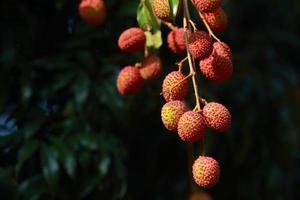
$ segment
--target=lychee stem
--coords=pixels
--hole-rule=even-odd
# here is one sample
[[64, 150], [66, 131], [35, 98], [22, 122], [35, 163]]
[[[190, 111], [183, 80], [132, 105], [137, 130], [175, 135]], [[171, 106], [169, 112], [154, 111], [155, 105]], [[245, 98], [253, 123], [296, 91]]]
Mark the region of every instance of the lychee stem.
[[190, 19], [189, 22], [192, 26], [194, 30], [194, 31], [198, 30], [194, 22]]
[[200, 17], [208, 31], [210, 36], [213, 37], [216, 41], [221, 42], [221, 40], [215, 35], [206, 21], [203, 16], [201, 12], [199, 10], [199, 13]]
[[160, 22], [169, 28], [169, 29], [173, 30], [177, 28], [177, 27], [173, 25], [173, 24], [169, 22], [162, 21]]
[[192, 31], [191, 24], [187, 22], [191, 21], [190, 20], [190, 17], [187, 0], [183, 0], [183, 7], [184, 15], [183, 20], [184, 32], [185, 44], [187, 52], [188, 62], [189, 62], [190, 74], [193, 74], [192, 77], [193, 86], [196, 100], [196, 111], [201, 111], [200, 103], [200, 99], [198, 91], [198, 85], [197, 85], [195, 69], [196, 69], [195, 65], [195, 61], [193, 57], [190, 53], [189, 51], [188, 38], [187, 30]]
[[178, 66], [178, 71], [181, 72], [182, 72], [183, 64], [188, 58], [189, 57], [185, 57], [185, 58], [175, 64]]

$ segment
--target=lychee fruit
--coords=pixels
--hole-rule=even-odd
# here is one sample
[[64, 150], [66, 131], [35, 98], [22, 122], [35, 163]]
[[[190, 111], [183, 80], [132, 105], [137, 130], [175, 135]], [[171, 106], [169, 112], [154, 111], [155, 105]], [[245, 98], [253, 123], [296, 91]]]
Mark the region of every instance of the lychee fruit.
[[176, 28], [169, 32], [167, 39], [168, 46], [171, 50], [172, 52], [176, 54], [181, 55], [186, 53], [186, 48], [184, 36], [184, 28]]
[[197, 31], [191, 34], [190, 33], [189, 42], [189, 50], [195, 59], [197, 59], [201, 60], [208, 57], [212, 52], [213, 48], [213, 41], [212, 39], [206, 32], [202, 31]]
[[172, 101], [168, 102], [162, 107], [161, 114], [162, 121], [165, 127], [169, 130], [175, 132], [177, 131], [178, 123], [178, 122], [180, 118], [184, 113], [188, 111], [188, 107], [186, 106], [184, 102], [176, 100], [177, 101]]
[[142, 29], [135, 27], [125, 30], [122, 34], [121, 34], [118, 41], [118, 45], [121, 50], [128, 53], [133, 53], [138, 52], [143, 50], [145, 46], [146, 38], [144, 33]]
[[231, 61], [229, 60], [221, 60], [222, 62], [219, 60], [214, 59], [213, 57], [210, 57], [206, 59], [200, 61], [200, 70], [205, 77], [211, 80], [218, 81], [223, 81], [227, 80], [231, 77], [233, 70], [233, 66]]
[[213, 51], [211, 55], [207, 58], [200, 61], [199, 66], [200, 64], [200, 69], [203, 75], [207, 78], [216, 81], [223, 81], [228, 80], [231, 76], [233, 71], [232, 56], [230, 49], [225, 43], [219, 42], [215, 42], [213, 46]]
[[162, 64], [161, 60], [158, 56], [154, 55], [149, 55], [151, 56], [148, 56], [142, 60], [141, 65], [140, 72], [143, 79], [148, 80], [153, 80], [159, 78], [160, 74], [161, 76], [162, 68]]
[[230, 128], [231, 124], [231, 115], [227, 108], [221, 104], [213, 102], [212, 102], [210, 103], [209, 103], [204, 106], [202, 114], [203, 114], [205, 121], [207, 126], [212, 129], [219, 132], [224, 132], [228, 130]]
[[222, 0], [193, 0], [196, 7], [200, 12], [207, 13], [213, 12], [217, 10], [220, 6], [222, 2]]
[[120, 94], [126, 96], [134, 94], [138, 92], [141, 88], [144, 82], [144, 80], [141, 76], [140, 71], [136, 68], [132, 66], [125, 66], [120, 72], [117, 78], [117, 83], [116, 81], [117, 88]]
[[210, 157], [204, 156], [199, 156], [198, 159], [196, 159], [192, 167], [192, 169], [193, 177], [195, 181], [200, 187], [207, 188], [211, 188], [215, 186], [219, 181], [220, 173], [220, 168], [218, 162], [214, 159]]
[[151, 4], [153, 13], [156, 17], [164, 21], [171, 21], [172, 19], [171, 15], [170, 17], [171, 12], [170, 10], [169, 1], [167, 0], [151, 0]]
[[164, 97], [167, 102], [174, 100], [182, 100], [187, 96], [188, 92], [188, 82], [184, 75], [181, 72], [177, 71], [173, 71], [166, 76], [163, 82], [162, 89], [162, 93]]
[[180, 118], [178, 124], [178, 133], [181, 139], [186, 142], [194, 142], [202, 138], [205, 132], [205, 126], [206, 128], [205, 122], [203, 117], [200, 113], [193, 111], [186, 111]]
[[194, 192], [189, 196], [188, 200], [213, 200], [212, 196], [208, 193], [203, 191], [199, 192]]
[[228, 21], [227, 20], [227, 16], [223, 9], [220, 6], [220, 8], [215, 11], [216, 12], [208, 13], [203, 13], [203, 16], [206, 21], [213, 32], [220, 33], [224, 31], [226, 29]]
[[106, 8], [105, 4], [103, 0], [82, 0], [79, 6], [79, 14], [83, 21], [92, 26], [96, 26], [100, 25], [105, 21], [106, 17]]

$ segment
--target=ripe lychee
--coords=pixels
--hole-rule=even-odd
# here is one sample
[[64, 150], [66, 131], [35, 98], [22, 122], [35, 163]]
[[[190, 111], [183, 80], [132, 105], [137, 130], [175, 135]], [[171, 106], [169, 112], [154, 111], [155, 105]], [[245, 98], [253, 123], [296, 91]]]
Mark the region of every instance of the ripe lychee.
[[96, 26], [100, 25], [105, 21], [106, 17], [106, 8], [105, 4], [103, 0], [82, 0], [79, 6], [79, 14], [83, 21], [92, 26]]
[[231, 76], [233, 71], [232, 56], [230, 49], [225, 43], [219, 42], [215, 42], [213, 46], [213, 51], [211, 55], [207, 58], [203, 60], [200, 61], [199, 66], [200, 64], [200, 69], [202, 73], [206, 78], [217, 81], [223, 81], [228, 80]]
[[168, 0], [151, 0], [151, 4], [153, 13], [156, 17], [164, 21], [171, 21], [172, 19], [173, 18], [169, 15], [171, 14], [169, 2]]
[[200, 187], [207, 188], [211, 188], [215, 186], [219, 181], [220, 173], [220, 168], [218, 162], [214, 159], [210, 157], [203, 156], [199, 156], [198, 159], [196, 159], [192, 167], [192, 169], [193, 177], [195, 181]]
[[193, 0], [195, 5], [196, 5], [196, 7], [200, 12], [207, 13], [216, 11], [220, 6], [222, 2], [222, 0]]
[[213, 32], [220, 33], [224, 31], [226, 29], [228, 21], [227, 20], [227, 16], [223, 9], [220, 6], [220, 8], [215, 11], [216, 12], [208, 13], [203, 13], [203, 16], [206, 21], [212, 30]]
[[178, 133], [181, 139], [186, 142], [193, 142], [202, 138], [205, 132], [205, 126], [206, 128], [205, 122], [203, 117], [200, 113], [193, 111], [186, 111], [180, 118], [178, 124]]
[[146, 38], [144, 33], [142, 29], [135, 27], [125, 30], [120, 36], [118, 42], [119, 48], [123, 51], [129, 53], [134, 53], [143, 50], [145, 46]]
[[184, 75], [181, 72], [177, 71], [173, 71], [166, 76], [163, 82], [162, 88], [162, 92], [164, 97], [167, 102], [169, 101], [176, 100], [182, 100], [187, 96], [188, 92], [188, 82]]
[[212, 196], [208, 193], [203, 191], [199, 192], [194, 192], [189, 196], [188, 200], [213, 200]]
[[189, 38], [189, 50], [195, 59], [197, 59], [201, 60], [208, 57], [212, 52], [213, 48], [213, 41], [212, 39], [206, 32], [202, 31], [197, 31], [193, 33], [192, 33]]
[[166, 128], [171, 131], [175, 132], [177, 131], [178, 123], [178, 122], [180, 118], [184, 113], [188, 111], [188, 107], [186, 106], [184, 102], [176, 100], [177, 101], [172, 101], [168, 102], [162, 107], [161, 114], [162, 121]]
[[125, 66], [120, 72], [117, 78], [117, 83], [116, 81], [117, 87], [117, 88], [120, 94], [125, 96], [134, 94], [140, 90], [144, 82], [144, 79], [142, 78], [138, 69], [132, 66]]
[[221, 104], [213, 102], [206, 104], [203, 109], [203, 115], [207, 126], [212, 129], [219, 132], [224, 132], [228, 130], [230, 128], [231, 124], [231, 115], [227, 108]]
[[184, 28], [176, 28], [169, 32], [167, 39], [168, 47], [176, 54], [181, 55], [186, 53], [186, 49], [184, 35]]
[[142, 60], [140, 71], [142, 78], [146, 80], [153, 80], [159, 78], [160, 74], [161, 76], [162, 68], [162, 64], [161, 60], [158, 56], [154, 55], [150, 55]]

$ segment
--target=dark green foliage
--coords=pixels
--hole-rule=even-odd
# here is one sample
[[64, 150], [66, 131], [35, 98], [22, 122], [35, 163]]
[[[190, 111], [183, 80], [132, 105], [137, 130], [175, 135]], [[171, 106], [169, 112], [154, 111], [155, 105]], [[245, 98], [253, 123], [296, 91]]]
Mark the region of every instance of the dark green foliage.
[[[118, 36], [124, 29], [137, 25], [136, 12], [139, 4], [137, 0], [123, 1], [107, 0], [108, 15], [107, 22], [102, 26], [95, 28], [85, 25], [78, 17], [78, 1], [57, 0], [53, 1], [32, 0], [28, 1], [2, 0], [0, 4], [1, 39], [0, 72], [0, 199], [7, 200], [14, 199], [35, 200], [60, 199], [64, 200], [73, 199], [183, 200], [188, 194], [188, 174], [185, 144], [179, 140], [177, 136], [165, 130], [160, 120], [160, 109], [163, 104], [163, 98], [159, 96], [162, 79], [147, 83], [141, 92], [133, 97], [121, 97], [117, 92], [115, 85], [116, 75], [120, 68], [129, 64], [134, 64], [142, 58], [142, 54], [129, 55], [119, 52], [117, 45]], [[299, 124], [300, 90], [299, 83], [300, 43], [299, 34], [300, 4], [299, 0], [285, 1], [234, 0], [236, 1], [224, 1], [224, 8], [229, 17], [229, 28], [220, 38], [230, 45], [234, 54], [234, 74], [232, 79], [226, 83], [216, 85], [200, 77], [200, 92], [208, 101], [217, 101], [227, 106], [232, 113], [233, 125], [229, 133], [222, 134], [208, 132], [206, 136], [208, 154], [213, 156], [220, 162], [222, 173], [220, 184], [210, 192], [215, 199], [272, 200], [291, 200], [300, 198], [300, 175]], [[176, 68], [172, 65], [181, 59], [172, 55], [164, 43], [159, 52], [165, 67], [164, 74]], [[167, 28], [162, 27], [162, 37], [166, 38]], [[190, 105], [193, 106], [193, 99], [191, 91]]]

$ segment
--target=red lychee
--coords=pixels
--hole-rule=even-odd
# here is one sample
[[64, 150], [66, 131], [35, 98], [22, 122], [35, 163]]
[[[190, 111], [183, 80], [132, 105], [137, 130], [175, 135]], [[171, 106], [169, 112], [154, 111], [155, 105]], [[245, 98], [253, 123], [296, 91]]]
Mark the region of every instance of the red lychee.
[[106, 17], [106, 8], [105, 4], [103, 0], [82, 0], [79, 6], [79, 14], [83, 21], [92, 26], [96, 26], [100, 25], [105, 21]]
[[186, 106], [184, 102], [176, 100], [177, 101], [172, 101], [168, 102], [162, 107], [161, 114], [162, 121], [166, 128], [171, 131], [176, 132], [177, 130], [178, 122], [181, 116], [187, 111], [188, 111], [188, 107]]
[[189, 42], [189, 50], [195, 59], [197, 59], [201, 60], [206, 58], [212, 53], [213, 47], [213, 41], [212, 39], [206, 32], [202, 31], [197, 31], [191, 34], [190, 33]]
[[226, 131], [230, 128], [231, 124], [231, 115], [227, 108], [221, 104], [213, 102], [206, 104], [203, 109], [203, 115], [205, 119], [206, 125], [216, 131], [220, 132], [224, 132]]
[[220, 6], [220, 8], [215, 11], [216, 12], [208, 13], [203, 13], [203, 16], [206, 21], [212, 30], [213, 32], [220, 33], [224, 31], [226, 29], [228, 21], [227, 20], [227, 16], [223, 9]]
[[217, 81], [223, 81], [228, 80], [231, 76], [233, 71], [232, 56], [230, 49], [225, 43], [217, 42], [215, 42], [213, 46], [213, 51], [211, 55], [207, 58], [203, 60], [200, 61], [199, 66], [200, 64], [200, 69], [202, 73], [206, 78]]
[[125, 30], [120, 36], [118, 42], [119, 48], [123, 51], [129, 53], [133, 53], [138, 52], [143, 50], [145, 46], [146, 38], [144, 33], [142, 29], [135, 27]]
[[144, 78], [146, 80], [153, 80], [159, 78], [160, 74], [161, 76], [162, 68], [162, 64], [161, 60], [158, 56], [154, 55], [150, 55], [142, 60], [140, 71], [142, 78]]
[[172, 51], [172, 52], [176, 54], [181, 55], [186, 53], [186, 49], [184, 35], [184, 28], [176, 28], [169, 32], [168, 37], [167, 35], [167, 40], [168, 46]]
[[220, 173], [220, 168], [218, 162], [214, 159], [210, 157], [203, 156], [199, 156], [198, 159], [196, 159], [192, 167], [193, 178], [198, 185], [204, 188], [211, 188], [215, 186], [219, 181]]
[[166, 76], [163, 82], [162, 91], [164, 97], [167, 102], [169, 101], [176, 100], [182, 100], [187, 96], [188, 92], [188, 82], [184, 75], [181, 72], [177, 71], [173, 71]]
[[138, 69], [132, 66], [125, 66], [120, 72], [117, 78], [117, 83], [116, 81], [117, 88], [120, 94], [126, 96], [134, 94], [138, 92], [141, 88], [144, 82], [144, 79], [142, 78]]
[[222, 0], [193, 0], [196, 7], [200, 12], [207, 13], [216, 11], [220, 6], [222, 2]]
[[203, 117], [200, 113], [193, 111], [186, 111], [180, 118], [178, 124], [178, 133], [181, 139], [186, 142], [194, 142], [202, 138], [205, 132], [205, 126], [206, 128], [205, 122]]

